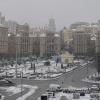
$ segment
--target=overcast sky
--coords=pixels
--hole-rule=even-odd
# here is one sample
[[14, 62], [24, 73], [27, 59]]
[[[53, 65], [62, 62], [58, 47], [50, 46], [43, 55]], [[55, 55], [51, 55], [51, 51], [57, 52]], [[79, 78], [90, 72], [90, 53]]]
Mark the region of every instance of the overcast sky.
[[21, 24], [25, 23], [26, 22], [30, 24], [32, 26], [36, 26], [40, 25], [41, 26], [47, 24], [48, 24], [48, 19], [52, 17], [55, 18], [56, 24], [58, 30], [63, 28], [65, 26], [69, 26], [71, 23], [79, 21], [83, 21], [94, 22], [100, 19], [100, 0], [0, 0], [0, 10], [4, 16], [5, 16], [7, 20], [12, 20], [16, 21]]

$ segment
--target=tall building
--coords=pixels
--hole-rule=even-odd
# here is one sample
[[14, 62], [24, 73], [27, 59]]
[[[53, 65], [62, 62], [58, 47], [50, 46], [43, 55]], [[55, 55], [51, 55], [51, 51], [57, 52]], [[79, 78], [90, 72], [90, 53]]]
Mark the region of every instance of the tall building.
[[49, 20], [48, 30], [52, 32], [56, 32], [56, 30], [55, 19], [52, 18], [50, 19]]
[[35, 33], [29, 35], [30, 45], [30, 50], [32, 55], [38, 57], [40, 56], [40, 41], [39, 34], [37, 33], [33, 34]]
[[76, 29], [81, 28], [85, 26], [85, 27], [91, 25], [89, 23], [85, 22], [77, 22], [70, 25], [71, 30], [72, 29]]
[[46, 37], [47, 37], [45, 33], [41, 33], [43, 34], [40, 34], [40, 57], [42, 57], [46, 56]]
[[16, 57], [16, 49], [17, 51], [16, 44], [16, 35], [9, 33], [8, 36], [8, 53], [9, 51], [8, 56], [11, 57]]
[[60, 35], [56, 33], [48, 31], [43, 32], [45, 31], [40, 32], [36, 32], [38, 31], [31, 33], [30, 36], [30, 48], [32, 52], [33, 57], [34, 56], [41, 57], [49, 56], [47, 57], [57, 55], [60, 53]]
[[73, 37], [73, 44], [74, 54], [77, 56], [88, 56], [90, 48], [90, 34], [89, 34], [82, 30], [76, 30], [75, 32], [74, 30]]
[[30, 54], [30, 48], [29, 35], [29, 28], [28, 24], [23, 24], [25, 25], [17, 25], [16, 32], [18, 36], [19, 34], [20, 42], [19, 46], [20, 44], [20, 55], [22, 56], [26, 56]]
[[5, 25], [6, 25], [5, 16], [2, 16], [2, 13], [0, 11], [0, 24]]
[[47, 35], [46, 39], [47, 37], [46, 42], [46, 47], [47, 45], [46, 50], [46, 54], [47, 56], [51, 56], [58, 55], [60, 52], [60, 35], [56, 33], [50, 32], [50, 31], [45, 34]]
[[1, 57], [6, 57], [8, 53], [8, 28], [1, 24], [0, 25], [0, 57], [3, 58]]
[[72, 30], [65, 28], [63, 30], [63, 35], [64, 45], [64, 49], [67, 49], [68, 50], [70, 46], [70, 42], [71, 43], [73, 39], [72, 34], [73, 33]]
[[10, 21], [7, 21], [8, 32], [11, 33], [16, 34], [17, 23], [14, 21], [8, 20]]

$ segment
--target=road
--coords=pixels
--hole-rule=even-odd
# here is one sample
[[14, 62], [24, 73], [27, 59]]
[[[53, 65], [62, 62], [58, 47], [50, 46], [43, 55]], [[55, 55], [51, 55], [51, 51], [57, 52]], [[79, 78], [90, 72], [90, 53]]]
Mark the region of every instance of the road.
[[[11, 81], [16, 82], [16, 84], [21, 84], [21, 82], [24, 84], [32, 85], [33, 86], [37, 86], [39, 87], [34, 94], [29, 97], [25, 100], [37, 100], [37, 98], [41, 96], [41, 94], [45, 93], [46, 89], [48, 88], [50, 84], [58, 84], [62, 86], [63, 87], [67, 87], [71, 86], [76, 87], [87, 87], [91, 85], [88, 83], [82, 82], [82, 79], [89, 75], [94, 73], [96, 72], [95, 65], [93, 64], [89, 64], [84, 67], [81, 67], [83, 66], [77, 68], [70, 72], [64, 74], [60, 77], [56, 79], [48, 80], [36, 80], [22, 79], [22, 82], [21, 79], [17, 79], [17, 80], [18, 81], [14, 80]], [[20, 93], [12, 96], [6, 96], [5, 99], [6, 100], [17, 100], [15, 99], [21, 95], [21, 93]], [[23, 96], [26, 92], [27, 94], [28, 89], [27, 89], [22, 93]], [[3, 91], [2, 93], [4, 95], [6, 95]]]

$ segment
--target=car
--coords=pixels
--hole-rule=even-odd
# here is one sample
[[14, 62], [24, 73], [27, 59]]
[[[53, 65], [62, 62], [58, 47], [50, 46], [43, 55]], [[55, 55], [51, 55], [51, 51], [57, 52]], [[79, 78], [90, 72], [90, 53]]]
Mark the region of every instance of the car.
[[37, 77], [33, 76], [30, 76], [27, 78], [31, 79], [35, 79]]
[[55, 92], [47, 92], [47, 94], [48, 98], [52, 98], [55, 97]]
[[34, 79], [38, 76], [36, 75], [31, 75], [27, 78], [32, 79]]
[[90, 100], [100, 100], [100, 94], [96, 93], [91, 93], [90, 96]]

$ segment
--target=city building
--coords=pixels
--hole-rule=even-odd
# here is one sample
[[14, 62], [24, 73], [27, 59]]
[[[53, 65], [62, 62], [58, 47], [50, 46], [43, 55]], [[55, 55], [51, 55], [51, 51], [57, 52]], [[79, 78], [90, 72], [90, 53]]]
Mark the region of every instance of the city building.
[[20, 44], [20, 49], [19, 47], [20, 51], [20, 56], [25, 56], [30, 55], [31, 52], [30, 49], [29, 34], [29, 25], [27, 24], [21, 25], [17, 24], [16, 31], [17, 35], [19, 35], [20, 41], [19, 46]]
[[88, 56], [89, 55], [90, 45], [90, 34], [89, 34], [83, 30], [76, 30], [75, 32], [74, 30], [73, 37], [73, 44], [74, 54], [77, 56]]
[[73, 37], [72, 32], [73, 34], [72, 30], [65, 28], [63, 30], [63, 37], [64, 45], [64, 49], [67, 50], [70, 48], [70, 43], [71, 43], [73, 39], [72, 35]]
[[30, 48], [31, 50], [29, 51], [32, 51], [32, 55], [38, 57], [45, 57], [48, 56], [46, 57], [57, 55], [60, 53], [60, 38], [59, 34], [55, 33], [50, 33], [52, 32], [48, 31], [45, 33], [36, 33], [30, 34]]
[[48, 30], [51, 32], [56, 32], [56, 30], [55, 19], [51, 18], [49, 20]]
[[[17, 22], [9, 20], [10, 21], [6, 21], [4, 15], [3, 17], [1, 13], [0, 14], [0, 24], [3, 24], [1, 25], [0, 26], [0, 54], [3, 55], [5, 54], [6, 55], [9, 57], [16, 57], [16, 53], [18, 57], [24, 56], [28, 56], [32, 55], [38, 57], [52, 56], [57, 55], [60, 53], [61, 44], [60, 41], [60, 36], [56, 31], [55, 19], [51, 18], [50, 20], [49, 18], [49, 24], [44, 26], [45, 27], [40, 27], [30, 28], [28, 24], [27, 23], [23, 25], [17, 24]], [[3, 33], [4, 31], [4, 35]]]
[[74, 23], [70, 25], [70, 29], [79, 29], [80, 28], [89, 26], [90, 24], [86, 22], [77, 22], [75, 23]]
[[46, 34], [47, 36], [46, 43], [46, 47], [47, 45], [46, 50], [47, 50], [46, 53], [47, 56], [51, 56], [58, 55], [60, 52], [60, 35], [59, 34], [48, 31]]
[[0, 57], [2, 58], [3, 57], [7, 57], [8, 51], [8, 28], [1, 24], [0, 25]]
[[6, 22], [8, 28], [8, 32], [11, 33], [16, 34], [17, 22], [9, 20], [9, 21]]
[[22, 39], [20, 34], [16, 34], [16, 35], [12, 33], [9, 33], [8, 36], [8, 57], [11, 58], [20, 57], [25, 55], [21, 55], [22, 53], [21, 52], [21, 47], [22, 49], [21, 45], [22, 47], [21, 43], [21, 39]]
[[2, 16], [2, 13], [0, 11], [0, 24], [5, 25], [6, 25], [5, 16]]
[[16, 57], [16, 35], [12, 34], [14, 33], [9, 33], [8, 36], [8, 55], [9, 59], [11, 57]]
[[30, 50], [32, 53], [31, 54], [36, 57], [39, 57], [40, 55], [40, 41], [39, 34], [38, 33], [34, 33], [29, 35], [30, 45]]
[[42, 34], [40, 34], [40, 57], [45, 57], [46, 55], [46, 50], [47, 52], [46, 46], [47, 48], [46, 43], [47, 45], [46, 40], [46, 34], [44, 33]]

